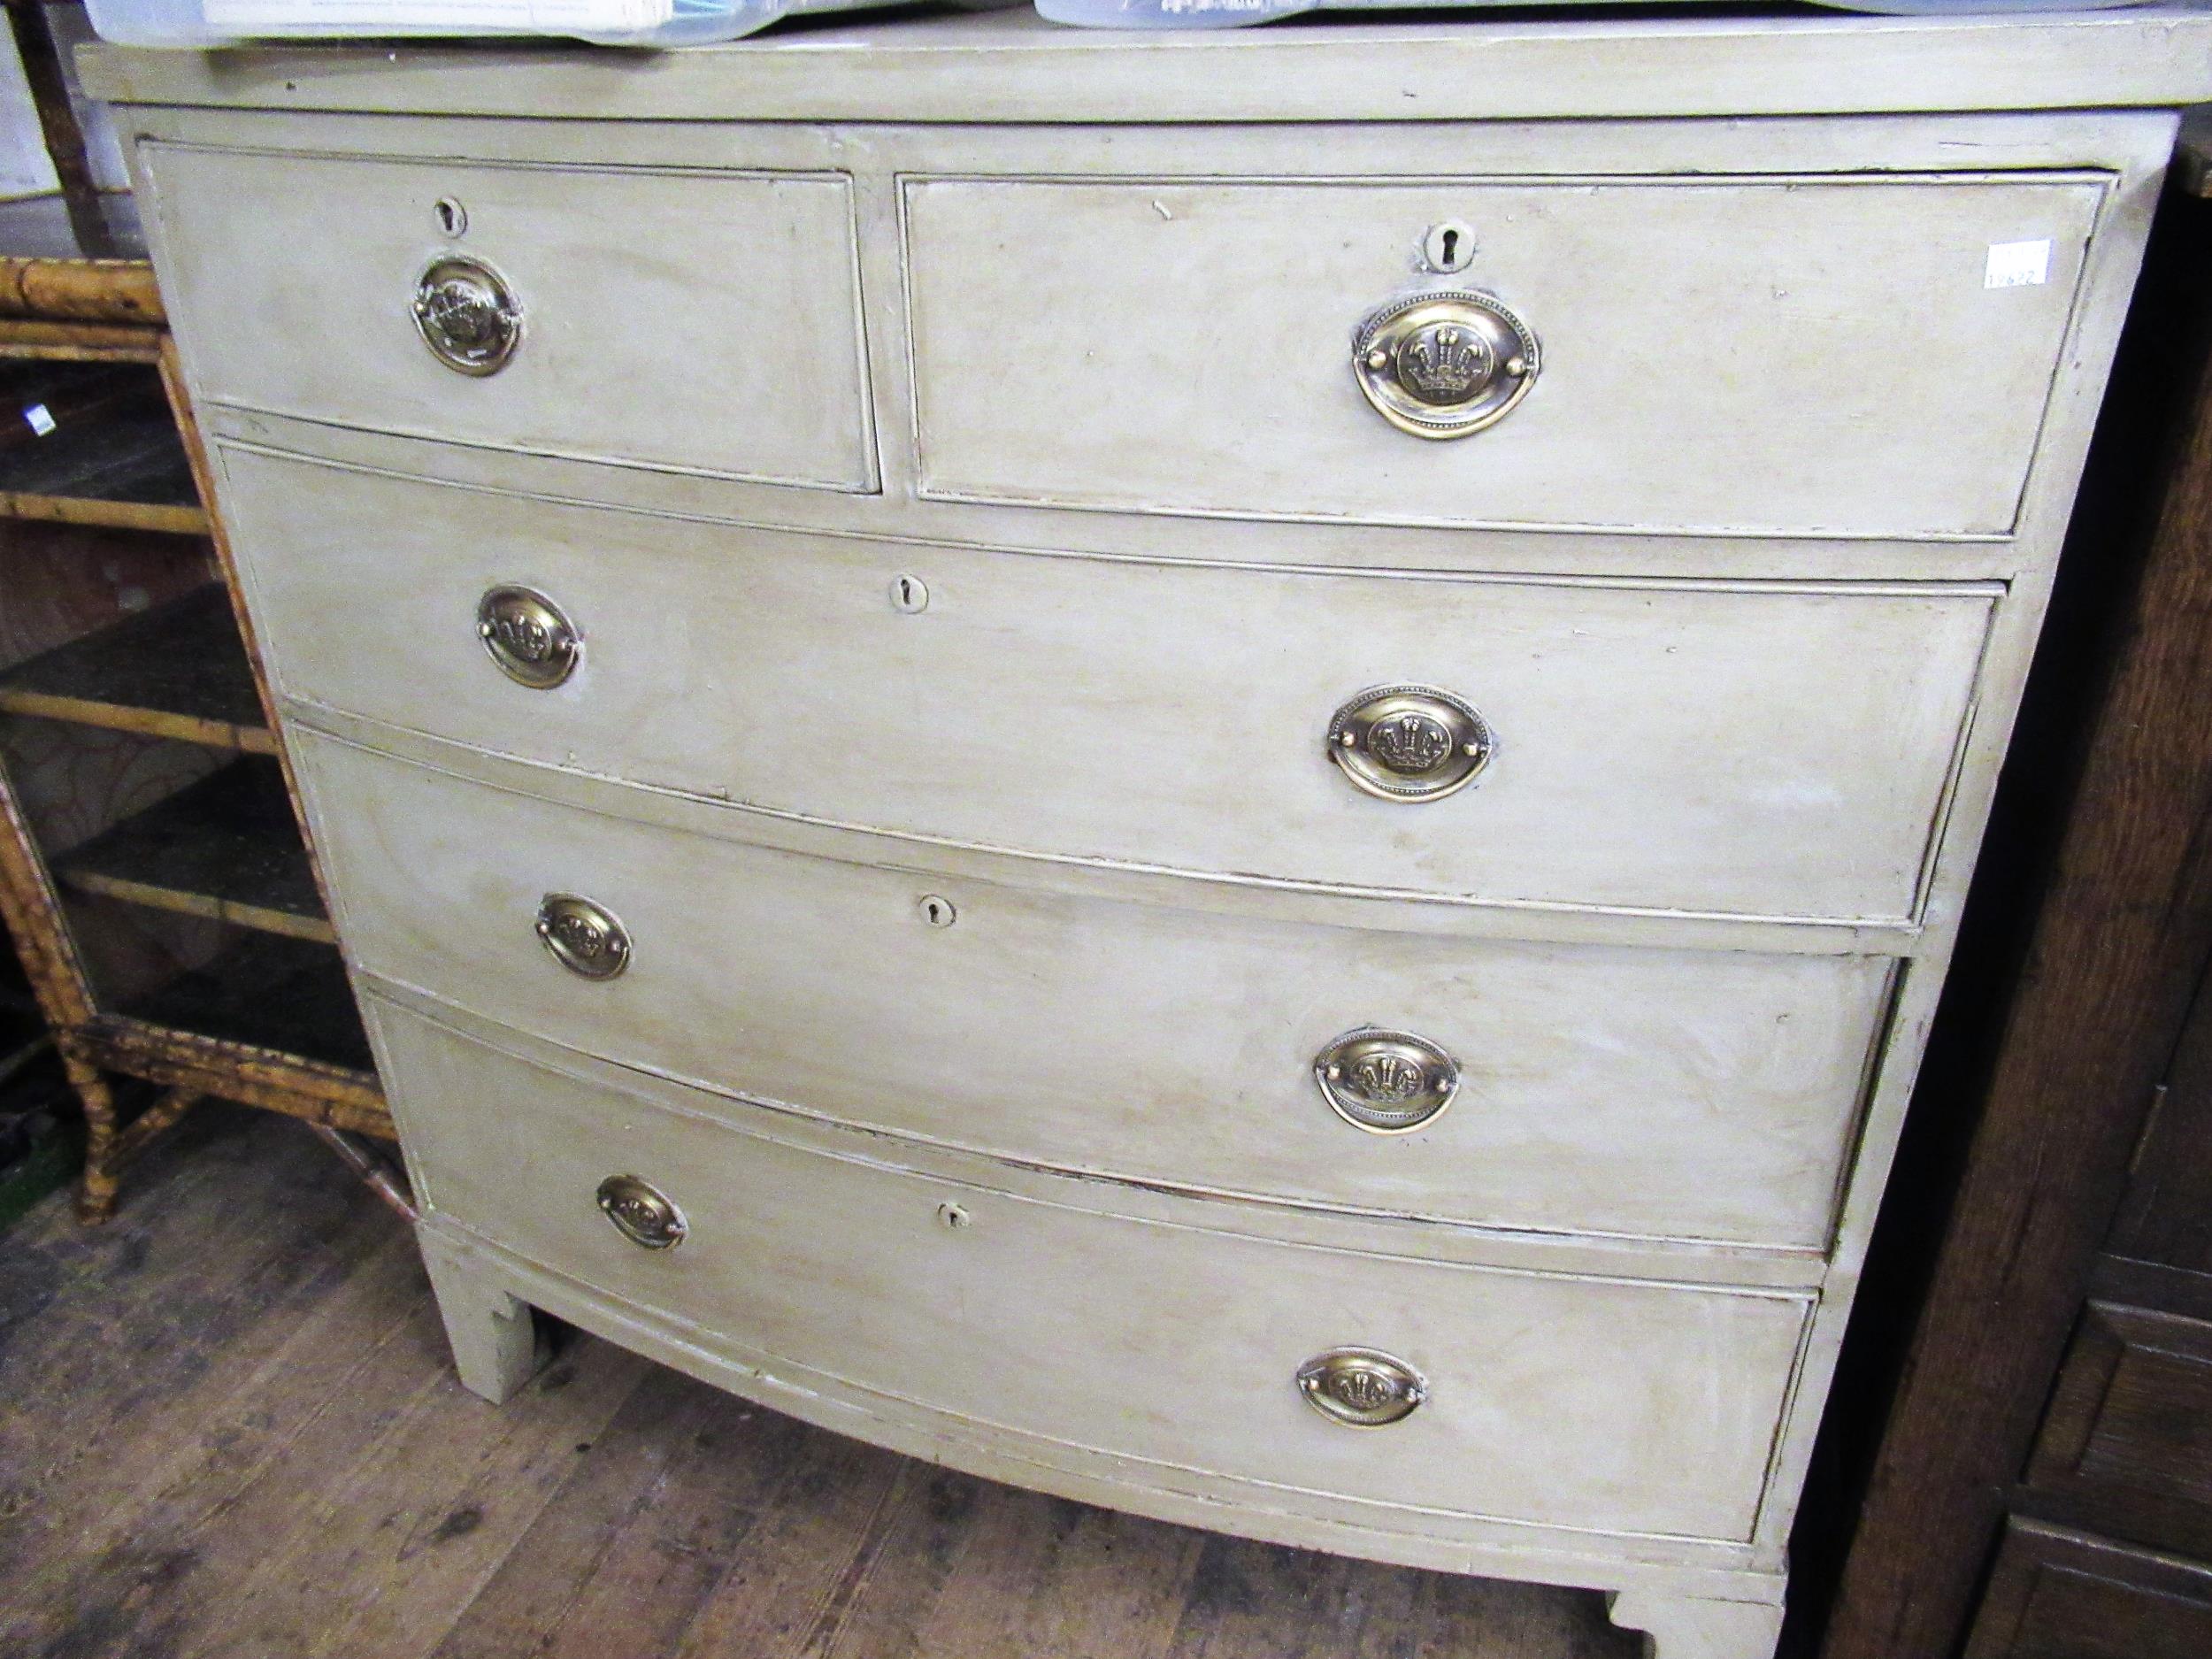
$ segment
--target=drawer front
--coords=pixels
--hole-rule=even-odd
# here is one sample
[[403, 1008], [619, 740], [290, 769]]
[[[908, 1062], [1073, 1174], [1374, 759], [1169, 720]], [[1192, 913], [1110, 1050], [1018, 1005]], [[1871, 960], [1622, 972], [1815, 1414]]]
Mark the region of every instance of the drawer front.
[[1965, 1651], [1966, 1659], [2179, 1659], [2212, 1650], [2212, 1567], [2058, 1527], [2013, 1518], [2007, 1529]]
[[[1973, 587], [1838, 589], [1384, 577], [1090, 560], [782, 534], [511, 499], [231, 451], [225, 504], [274, 673], [289, 695], [502, 752], [790, 813], [985, 846], [1215, 873], [1504, 902], [1891, 919], [1911, 913], [1969, 703], [1994, 596]], [[1491, 758], [1472, 786], [1429, 802], [1378, 798], [1331, 760], [1332, 715], [1366, 689], [1409, 681], [1463, 696], [1486, 724]], [[476, 635], [480, 598], [503, 584], [526, 584], [556, 602], [584, 641], [574, 672], [550, 691], [503, 675]], [[893, 600], [902, 575], [926, 588], [926, 608], [903, 612]]]
[[[918, 877], [626, 823], [516, 795], [299, 732], [294, 744], [355, 958], [364, 968], [570, 1047], [839, 1120], [1052, 1167], [1158, 1184], [1517, 1228], [1822, 1247], [1889, 977], [1880, 959], [1570, 947], [1257, 922]], [[1408, 1133], [1380, 1115], [1398, 1073], [1332, 1106], [1314, 1070], [1339, 1037], [1372, 1026], [1433, 1042], [1457, 1072], [1456, 1091], [1410, 1097]], [[622, 972], [602, 980], [567, 972], [532, 932], [546, 894], [585, 895], [619, 921], [630, 942]], [[1400, 1066], [1402, 1049], [1360, 1050]]]
[[[152, 144], [143, 155], [165, 249], [165, 293], [202, 400], [465, 443], [857, 491], [875, 488], [849, 184], [842, 176], [294, 157]], [[440, 310], [450, 294], [485, 301], [482, 275], [451, 260], [477, 262], [498, 279], [520, 321], [504, 361], [453, 366], [429, 345], [508, 336], [486, 303]], [[435, 319], [419, 323], [416, 300], [427, 282]]]
[[[1803, 1297], [1528, 1274], [1347, 1254], [1120, 1217], [954, 1184], [754, 1137], [517, 1060], [382, 1004], [377, 1011], [407, 1142], [430, 1209], [594, 1288], [703, 1329], [702, 1340], [804, 1386], [796, 1367], [966, 1420], [976, 1437], [1024, 1435], [1048, 1462], [1102, 1451], [1154, 1464], [1164, 1485], [1194, 1471], [1362, 1502], [1592, 1529], [1743, 1540], [1750, 1531], [1808, 1306]], [[1399, 1423], [1363, 1430], [1328, 1420], [1302, 1400], [1294, 1378], [1308, 1360], [1345, 1345], [1385, 1350], [1427, 1380], [1427, 1398]], [[594, 1201], [603, 1181], [626, 1174], [653, 1185], [681, 1211], [687, 1235], [673, 1249], [641, 1249], [611, 1226]]]
[[[923, 490], [932, 495], [1086, 507], [1378, 521], [1893, 536], [2003, 534], [2014, 522], [2104, 184], [2081, 176], [1886, 177], [1334, 183], [917, 180], [904, 187], [906, 248]], [[1440, 442], [1396, 429], [1371, 406], [1354, 377], [1354, 331], [1386, 303], [1431, 288], [1470, 289], [1501, 300], [1535, 338], [1534, 373], [1519, 403], [1486, 430]], [[1409, 272], [1431, 227], [1458, 224], [1473, 257], [1449, 276]]]
[[2086, 1307], [2061, 1371], [2028, 1473], [2028, 1484], [2104, 1530], [2150, 1543], [2212, 1556], [2212, 1323], [2138, 1308], [2092, 1302]]

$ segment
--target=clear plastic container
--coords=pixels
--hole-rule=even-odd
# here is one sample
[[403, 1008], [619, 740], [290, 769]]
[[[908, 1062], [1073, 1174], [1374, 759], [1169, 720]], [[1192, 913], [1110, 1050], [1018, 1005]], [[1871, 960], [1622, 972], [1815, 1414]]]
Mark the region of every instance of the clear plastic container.
[[[1586, 0], [1034, 0], [1038, 12], [1056, 22], [1096, 28], [1202, 29], [1240, 27], [1318, 11], [1404, 10], [1414, 7], [1470, 12], [1502, 6], [1545, 5], [1570, 12]], [[1888, 14], [1967, 14], [2116, 9], [2147, 4], [2149, 0], [1815, 0], [1835, 9]], [[1656, 4], [1688, 6], [1702, 0], [1655, 0]]]
[[[749, 35], [783, 18], [881, 6], [885, 0], [85, 0], [93, 27], [103, 39], [136, 46], [206, 47], [267, 38], [567, 36], [605, 44], [663, 47], [728, 41]], [[1019, 4], [1018, 0], [965, 0], [981, 5]]]

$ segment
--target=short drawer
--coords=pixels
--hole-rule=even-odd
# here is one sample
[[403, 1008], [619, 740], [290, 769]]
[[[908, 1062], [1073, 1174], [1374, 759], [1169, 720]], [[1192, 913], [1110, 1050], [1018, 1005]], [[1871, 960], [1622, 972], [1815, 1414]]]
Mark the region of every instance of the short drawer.
[[[850, 1157], [755, 1136], [518, 1059], [379, 1003], [388, 1081], [429, 1210], [588, 1286], [689, 1326], [687, 1338], [800, 1387], [823, 1376], [959, 1422], [973, 1439], [1019, 1443], [1048, 1463], [1107, 1453], [1179, 1490], [1196, 1474], [1371, 1506], [1399, 1507], [1594, 1530], [1743, 1540], [1752, 1528], [1809, 1302], [1802, 1295], [1534, 1274], [1345, 1253], [1126, 1217], [906, 1173], [883, 1164], [879, 1142]], [[1303, 1399], [1296, 1378], [1306, 1363], [1341, 1348], [1373, 1348], [1409, 1368], [1426, 1394], [1402, 1420], [1368, 1429], [1332, 1421]], [[685, 1232], [674, 1248], [641, 1248], [601, 1214], [595, 1194], [622, 1175], [642, 1179], [680, 1211]]]
[[[903, 198], [922, 490], [932, 496], [1105, 509], [1381, 522], [1866, 536], [1994, 535], [2014, 525], [2106, 180], [2092, 174], [1391, 180], [1386, 181], [910, 179]], [[1504, 327], [1484, 364], [1429, 336], [1428, 393], [1449, 403], [1466, 390], [1447, 383], [1525, 357], [1526, 393], [1494, 426], [1442, 442], [1397, 429], [1371, 406], [1355, 378], [1355, 335], [1371, 315], [1411, 294], [1469, 290], [1503, 303], [1534, 344]], [[1421, 273], [1424, 244], [1460, 271]]]
[[[1306, 572], [1015, 554], [709, 526], [509, 497], [231, 450], [224, 503], [277, 680], [289, 695], [507, 754], [780, 812], [955, 842], [1259, 881], [1294, 881], [1506, 902], [1882, 920], [1914, 913], [1997, 596], [1989, 587], [1664, 584]], [[1356, 784], [1361, 759], [1334, 764], [1336, 714], [1386, 707], [1365, 694], [1409, 683], [1461, 699], [1482, 723], [1486, 761], [1471, 784], [1437, 800], [1386, 799]], [[477, 632], [486, 596], [518, 586], [542, 595], [581, 640], [574, 668], [548, 690], [503, 673]], [[1443, 733], [1444, 719], [1401, 710], [1368, 734]], [[1448, 785], [1463, 757], [1450, 746], [1425, 757]]]
[[849, 182], [843, 176], [296, 156], [156, 143], [142, 151], [164, 252], [164, 295], [203, 400], [455, 442], [854, 491], [876, 488]]
[[[926, 878], [683, 833], [556, 806], [296, 731], [294, 745], [352, 954], [366, 970], [565, 1045], [821, 1117], [1048, 1167], [1151, 1184], [1519, 1229], [1686, 1239], [1815, 1249], [1824, 1247], [1890, 975], [1882, 959], [1546, 945], [1263, 922]], [[624, 928], [627, 960], [610, 979], [568, 972], [532, 931], [548, 894], [587, 897]], [[1395, 1035], [1339, 1044], [1363, 1029]]]

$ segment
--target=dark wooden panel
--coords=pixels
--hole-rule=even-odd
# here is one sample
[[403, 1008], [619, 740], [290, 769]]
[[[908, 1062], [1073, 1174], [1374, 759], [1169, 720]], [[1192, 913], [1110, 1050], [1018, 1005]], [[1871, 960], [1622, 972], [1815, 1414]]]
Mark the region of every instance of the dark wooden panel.
[[104, 726], [260, 754], [274, 754], [274, 740], [265, 725], [252, 671], [225, 588], [211, 582], [179, 599], [126, 618], [33, 658], [0, 676], [0, 711]]
[[1967, 1659], [2197, 1659], [2212, 1651], [2212, 1569], [2030, 1523], [2016, 1523], [2008, 1528], [1967, 1650]]
[[[1915, 1109], [1979, 1117], [1962, 1182], [1870, 1481], [1823, 1648], [1827, 1659], [1944, 1659], [1956, 1649], [2028, 1452], [2185, 1010], [2212, 947], [2212, 366], [2207, 357], [2212, 226], [2197, 218], [2167, 265], [2178, 321], [2141, 347], [2186, 378], [2172, 434], [2154, 429], [2128, 457], [2164, 478], [2146, 543], [2122, 530], [2129, 498], [2111, 496], [2112, 512], [2077, 518], [2065, 567], [2125, 596], [2095, 674], [2064, 687], [2065, 707], [2093, 709], [2078, 773], [2069, 768], [2070, 741], [2014, 749], [2005, 787], [2065, 808], [2065, 825], [1980, 1098], [1923, 1099]], [[2123, 588], [2138, 550], [2144, 562], [2131, 592]]]
[[326, 944], [334, 943], [306, 850], [301, 841], [281, 772], [272, 759], [241, 758], [161, 800], [52, 862], [56, 875], [65, 887]]
[[2028, 1472], [2026, 1502], [2096, 1530], [2150, 1545], [2212, 1555], [2212, 1324], [2136, 1309], [2091, 1303], [2069, 1353]]
[[2212, 1275], [2130, 1258], [2102, 1255], [2097, 1259], [2091, 1283], [2092, 1298], [2116, 1304], [2151, 1308], [2199, 1320], [2212, 1321]]
[[2106, 1248], [2113, 1254], [2212, 1277], [2212, 979], [2200, 989], [2134, 1163], [2128, 1188]]

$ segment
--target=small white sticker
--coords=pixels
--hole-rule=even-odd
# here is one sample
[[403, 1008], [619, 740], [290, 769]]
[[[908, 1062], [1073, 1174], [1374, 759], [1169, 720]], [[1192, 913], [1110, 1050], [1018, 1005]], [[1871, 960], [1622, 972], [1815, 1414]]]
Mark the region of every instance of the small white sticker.
[[23, 410], [23, 418], [37, 435], [42, 437], [50, 434], [57, 429], [58, 422], [43, 403], [31, 404]]
[[2052, 241], [2047, 239], [1995, 243], [1989, 245], [1985, 269], [1985, 288], [1991, 289], [2045, 284], [2047, 280]]

